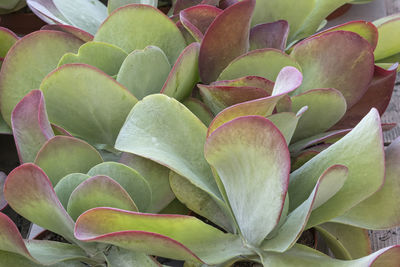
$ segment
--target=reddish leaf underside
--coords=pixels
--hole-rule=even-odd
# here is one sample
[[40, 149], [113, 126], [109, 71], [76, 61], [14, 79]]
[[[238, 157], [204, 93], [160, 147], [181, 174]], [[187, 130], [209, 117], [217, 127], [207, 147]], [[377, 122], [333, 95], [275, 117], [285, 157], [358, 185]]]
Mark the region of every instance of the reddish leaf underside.
[[259, 24], [251, 28], [250, 33], [249, 42], [250, 40], [250, 50], [265, 48], [273, 48], [278, 49], [283, 51], [286, 47], [286, 42], [288, 37], [289, 31], [289, 25], [287, 21], [283, 20], [278, 20], [278, 21], [270, 23]]

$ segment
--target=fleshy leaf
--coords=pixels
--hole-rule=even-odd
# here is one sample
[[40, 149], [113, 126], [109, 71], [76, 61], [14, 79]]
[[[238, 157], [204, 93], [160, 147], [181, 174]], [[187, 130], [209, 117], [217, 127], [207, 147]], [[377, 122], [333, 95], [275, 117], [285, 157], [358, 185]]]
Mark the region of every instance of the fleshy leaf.
[[139, 99], [141, 99], [150, 94], [158, 93], [162, 90], [163, 85], [166, 80], [171, 69], [171, 66], [166, 56], [162, 50], [155, 46], [148, 46], [142, 50], [135, 50], [131, 53], [127, 57], [119, 70], [118, 75], [116, 80], [123, 85], [134, 95]]
[[[291, 53], [291, 57], [297, 60], [301, 66], [304, 78], [301, 86], [294, 93], [299, 94], [317, 88], [334, 88], [340, 91], [346, 99], [347, 104], [347, 108], [352, 107], [364, 95], [373, 76], [374, 66], [374, 59], [372, 47], [365, 39], [354, 33], [343, 31], [333, 31], [314, 38], [305, 40], [297, 44]], [[336, 47], [344, 48], [337, 51]], [[335, 42], [335, 46], [331, 45]]]
[[148, 182], [135, 170], [121, 163], [113, 162], [105, 162], [95, 166], [89, 170], [88, 175], [92, 176], [99, 175], [105, 175], [111, 178], [120, 184], [128, 193], [140, 211], [147, 211], [151, 203], [152, 199], [152, 194], [150, 186]]
[[46, 25], [45, 25], [40, 29], [45, 30], [60, 31], [62, 32], [69, 33], [73, 35], [78, 38], [84, 42], [89, 42], [93, 40], [94, 36], [87, 32], [81, 29], [70, 25], [54, 24]]
[[355, 227], [342, 224], [334, 223], [326, 223], [315, 227], [337, 259], [350, 260], [360, 258], [371, 254], [371, 246], [367, 230]]
[[296, 244], [292, 249], [284, 253], [267, 252], [263, 253], [263, 262], [264, 266], [285, 266], [308, 267], [313, 266], [336, 267], [368, 267], [391, 266], [395, 266], [400, 260], [400, 246], [392, 246], [377, 251], [365, 257], [356, 260], [346, 261], [334, 259], [318, 251], [303, 245]]
[[107, 5], [108, 13], [110, 14], [115, 10], [126, 5], [131, 4], [143, 4], [150, 5], [156, 7], [157, 7], [158, 1], [159, 0], [109, 0]]
[[211, 265], [221, 263], [233, 257], [250, 253], [247, 249], [243, 248], [239, 237], [231, 234], [226, 234], [194, 217], [178, 215], [160, 215], [131, 212], [108, 208], [95, 208], [86, 212], [79, 217], [76, 223], [75, 234], [78, 239], [84, 241], [95, 241], [105, 243], [114, 244], [123, 248], [154, 255], [162, 256], [177, 259], [189, 260], [198, 262], [199, 258], [206, 263]]
[[289, 144], [293, 135], [298, 124], [298, 122], [301, 117], [303, 113], [296, 115], [295, 113], [291, 112], [279, 112], [281, 113], [276, 113], [266, 117], [268, 119], [278, 128], [285, 138], [287, 144]]
[[399, 163], [400, 157], [400, 139], [398, 138], [385, 150], [386, 166], [386, 177], [382, 187], [373, 195], [360, 203], [343, 215], [334, 219], [334, 221], [369, 229], [389, 229], [400, 225], [400, 206], [399, 202], [400, 186], [400, 181], [399, 177], [400, 169]]
[[180, 20], [184, 26], [198, 42], [201, 42], [205, 33], [210, 25], [214, 20], [222, 11], [222, 10], [213, 6], [207, 5], [197, 5], [183, 10], [179, 13], [180, 17]]
[[[213, 132], [207, 139], [205, 146], [205, 158], [216, 170], [224, 186], [228, 200], [242, 235], [248, 243], [258, 246], [278, 222], [281, 214], [286, 193], [290, 168], [290, 158], [285, 139], [276, 127], [268, 120], [259, 116], [248, 116], [238, 118], [223, 125]], [[268, 206], [268, 213], [264, 210]]]
[[219, 76], [217, 80], [230, 80], [238, 78], [245, 76], [258, 76], [263, 77], [272, 81], [275, 81], [278, 75], [282, 68], [286, 66], [291, 66], [295, 67], [299, 70], [301, 70], [300, 65], [292, 58], [286, 54], [281, 51], [275, 49], [268, 48], [264, 49], [260, 49], [252, 51], [233, 60], [222, 72]]
[[346, 101], [342, 94], [338, 90], [330, 88], [324, 89], [316, 89], [310, 90], [295, 96], [291, 97], [292, 103], [292, 108], [295, 113], [305, 106], [308, 106], [308, 109], [300, 119], [293, 137], [294, 142], [326, 131], [338, 122], [342, 118], [346, 111]]
[[[146, 97], [133, 108], [120, 132], [115, 147], [119, 150], [132, 153], [155, 161], [173, 170], [215, 198], [220, 198], [220, 194], [214, 179], [210, 168], [204, 158], [203, 149], [207, 130], [203, 123], [183, 105], [174, 99], [164, 95], [152, 95]], [[148, 123], [157, 121], [161, 121], [164, 123], [152, 123], [150, 128]], [[177, 133], [176, 129], [181, 129]]]
[[109, 16], [100, 27], [94, 38], [95, 41], [102, 41], [116, 45], [129, 53], [136, 49], [143, 49], [149, 45], [153, 45], [162, 49], [172, 65], [178, 57], [180, 53], [185, 47], [186, 43], [180, 31], [174, 23], [169, 18], [156, 8], [145, 5], [132, 4], [118, 9]]
[[147, 210], [151, 213], [157, 213], [168, 205], [175, 197], [170, 187], [169, 182], [169, 169], [155, 162], [150, 160], [133, 154], [127, 153], [122, 153], [119, 163], [120, 162], [130, 167], [138, 172], [147, 181], [149, 185], [151, 190], [152, 202], [150, 206]]
[[11, 129], [8, 125], [4, 120], [1, 114], [0, 115], [0, 134], [12, 134], [12, 130]]
[[7, 178], [4, 188], [4, 195], [10, 206], [17, 212], [32, 222], [38, 225], [61, 235], [70, 241], [74, 241], [75, 239], [73, 234], [74, 222], [64, 209], [57, 197], [53, 189], [50, 181], [44, 172], [37, 166], [31, 163], [27, 163], [18, 167], [11, 172]]
[[265, 90], [270, 94], [272, 94], [272, 93], [275, 83], [269, 80], [262, 77], [256, 76], [246, 76], [231, 80], [223, 80], [212, 82], [211, 85], [218, 86], [227, 86], [244, 87], [242, 86], [261, 88]]
[[112, 267], [127, 267], [134, 266], [157, 267], [163, 266], [155, 260], [152, 256], [149, 256], [144, 253], [136, 252], [129, 250], [123, 249], [113, 246], [107, 251], [106, 260], [107, 258], [107, 266]]
[[113, 79], [97, 69], [88, 65], [80, 64], [68, 64], [59, 68], [46, 77], [43, 81], [40, 87], [45, 97], [48, 115], [51, 122], [64, 128], [73, 134], [89, 140], [93, 143], [105, 144], [113, 146], [118, 133], [124, 122], [125, 118], [137, 100], [129, 91]]
[[18, 41], [7, 55], [2, 65], [0, 79], [0, 100], [1, 112], [5, 121], [11, 126], [11, 113], [17, 103], [28, 93], [33, 89], [37, 89], [45, 76], [56, 67], [61, 56], [68, 52], [76, 52], [81, 45], [82, 41], [67, 33], [52, 31], [38, 31], [24, 37]]
[[369, 42], [372, 47], [372, 49], [375, 49], [377, 45], [378, 39], [378, 31], [376, 27], [372, 23], [367, 21], [360, 20], [358, 21], [352, 21], [336, 26], [327, 29], [309, 37], [309, 38], [313, 38], [319, 36], [320, 36], [328, 32], [341, 31], [347, 31], [356, 33], [362, 37]]
[[208, 127], [214, 117], [212, 113], [209, 109], [204, 103], [199, 100], [195, 98], [188, 98], [183, 102], [182, 103], [194, 114]]
[[26, 1], [29, 7], [32, 11], [37, 16], [44, 21], [49, 24], [59, 24], [64, 25], [71, 24], [71, 23], [59, 10], [54, 3], [54, 1], [44, 0], [28, 0]]
[[110, 207], [133, 211], [138, 211], [137, 207], [125, 189], [119, 184], [108, 176], [99, 175], [90, 178], [86, 180], [76, 187], [76, 188], [72, 193], [69, 198], [67, 210], [73, 220], [76, 220], [83, 212], [96, 207]]
[[396, 15], [391, 19], [390, 19], [382, 23], [375, 21], [374, 24], [377, 25], [379, 36], [378, 43], [376, 49], [374, 53], [375, 57], [375, 60], [379, 61], [388, 62], [384, 59], [389, 57], [400, 53], [400, 39], [396, 33], [397, 33], [400, 26], [400, 16]]
[[35, 160], [36, 156], [40, 149], [50, 138], [54, 137], [54, 133], [48, 120], [43, 94], [40, 90], [34, 90], [29, 93], [17, 104], [12, 113], [12, 128], [16, 146], [18, 151], [19, 159], [21, 163], [32, 162]]
[[1, 65], [2, 60], [3, 60], [7, 53], [17, 40], [19, 39], [17, 35], [8, 29], [3, 27], [0, 27], [0, 67]]
[[85, 1], [75, 0], [63, 1], [65, 0], [52, 0], [54, 4], [61, 14], [70, 21], [72, 25], [82, 29], [92, 34], [96, 33], [99, 26], [106, 18], [108, 14], [105, 6], [98, 0]]
[[213, 198], [208, 194], [199, 188], [195, 186], [186, 179], [175, 172], [171, 171], [169, 178], [170, 184], [173, 191], [177, 198], [191, 210], [204, 217], [223, 228], [229, 232], [234, 233], [236, 232], [236, 227], [232, 218], [229, 210], [227, 206], [223, 201], [219, 201]]
[[170, 72], [166, 81], [160, 92], [176, 99], [180, 101], [185, 99], [191, 94], [192, 90], [195, 85], [199, 80], [199, 74], [198, 63], [199, 51], [200, 47], [199, 43], [192, 43], [184, 49], [175, 63]]
[[63, 56], [58, 64], [58, 68], [59, 67], [66, 64], [75, 63], [82, 63], [90, 65], [95, 67], [101, 70], [106, 73], [110, 76], [116, 75], [121, 67], [122, 63], [127, 56], [127, 53], [120, 48], [116, 46], [109, 44], [101, 42], [87, 42], [80, 47], [77, 54], [72, 53], [68, 53]]
[[[248, 51], [249, 47], [248, 41], [250, 28], [250, 21], [255, 5], [256, 0], [244, 0], [227, 8], [219, 15], [215, 19], [208, 29], [201, 43], [199, 58], [199, 67], [201, 80], [205, 83], [209, 83], [216, 80], [218, 76], [221, 72], [232, 60]], [[245, 76], [244, 74], [239, 77]]]
[[102, 159], [99, 153], [91, 146], [87, 143], [79, 139], [66, 136], [55, 136], [46, 142], [38, 153], [34, 163], [42, 168], [47, 175], [54, 187], [65, 175], [72, 173], [85, 173], [90, 170], [91, 167], [102, 162]]
[[390, 70], [386, 70], [379, 67], [375, 66], [374, 76], [366, 92], [358, 102], [354, 106], [349, 109], [341, 120], [334, 127], [335, 129], [346, 128], [354, 127], [369, 111], [373, 107], [377, 108], [381, 116], [384, 113], [390, 101], [393, 92], [396, 79], [396, 68]]
[[54, 188], [54, 190], [60, 202], [63, 206], [66, 210], [67, 208], [68, 202], [71, 194], [79, 184], [91, 177], [90, 176], [85, 174], [79, 173], [73, 173], [67, 175], [60, 180]]
[[[348, 177], [347, 181], [341, 190], [329, 201], [320, 210], [321, 214], [328, 212], [332, 218], [339, 216], [376, 192], [382, 184], [384, 179], [384, 164], [383, 143], [380, 122], [380, 118], [377, 110], [372, 109], [368, 115], [349, 133], [343, 138], [320, 153], [291, 174], [289, 187], [290, 201], [290, 210], [292, 210], [301, 204], [308, 196], [315, 184], [317, 177], [328, 167], [335, 164], [341, 164], [348, 167]], [[316, 215], [316, 209], [311, 216]], [[370, 162], [374, 162], [373, 166]], [[363, 154], [363, 157], [358, 156]]]
[[251, 28], [249, 40], [250, 44], [250, 50], [260, 49], [267, 48], [273, 48], [284, 51], [286, 47], [286, 42], [288, 37], [289, 31], [289, 23], [285, 20], [279, 20], [274, 22], [268, 23], [259, 24]]
[[0, 211], [6, 207], [7, 206], [7, 202], [4, 197], [3, 189], [5, 181], [5, 180], [7, 176], [4, 172], [0, 172]]
[[311, 194], [303, 203], [290, 213], [274, 238], [264, 241], [262, 245], [263, 250], [268, 251], [283, 252], [292, 247], [301, 235], [306, 225], [312, 210], [325, 202], [340, 190], [347, 178], [347, 168], [342, 165], [334, 165], [325, 170], [324, 172], [319, 178]]

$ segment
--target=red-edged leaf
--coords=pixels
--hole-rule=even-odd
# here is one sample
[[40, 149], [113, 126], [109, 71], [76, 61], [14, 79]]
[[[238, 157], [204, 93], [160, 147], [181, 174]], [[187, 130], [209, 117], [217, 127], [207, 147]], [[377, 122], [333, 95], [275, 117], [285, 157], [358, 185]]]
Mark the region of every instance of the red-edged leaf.
[[205, 34], [201, 45], [199, 57], [199, 64], [200, 76], [203, 82], [208, 83], [215, 81], [223, 69], [235, 58], [247, 52], [249, 47], [249, 41], [248, 43], [251, 16], [253, 12], [255, 4], [255, 0], [244, 0], [227, 8], [219, 15], [218, 15]]
[[285, 20], [278, 20], [278, 21], [270, 23], [259, 24], [251, 28], [250, 33], [249, 42], [250, 40], [250, 50], [265, 48], [273, 48], [278, 49], [283, 51], [286, 47], [286, 44], [289, 32], [289, 23]]
[[5, 200], [3, 191], [5, 180], [7, 176], [5, 173], [1, 172], [0, 173], [0, 211], [6, 207], [7, 205], [7, 201]]
[[85, 42], [88, 42], [93, 40], [94, 36], [91, 34], [79, 28], [69, 25], [56, 24], [53, 24], [49, 25], [45, 25], [40, 29], [45, 30], [51, 30], [64, 32], [69, 33], [80, 39]]

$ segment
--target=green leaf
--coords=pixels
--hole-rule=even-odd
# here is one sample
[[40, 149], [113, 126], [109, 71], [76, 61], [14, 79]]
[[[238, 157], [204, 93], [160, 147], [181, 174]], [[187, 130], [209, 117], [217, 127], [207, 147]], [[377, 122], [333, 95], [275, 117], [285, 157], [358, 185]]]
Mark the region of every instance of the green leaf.
[[34, 90], [29, 93], [17, 104], [12, 113], [12, 126], [15, 142], [19, 157], [20, 163], [33, 162], [35, 159], [37, 154], [41, 148], [50, 138], [55, 136], [48, 119], [43, 95], [40, 90]]
[[185, 48], [186, 43], [178, 27], [165, 15], [160, 11], [153, 7], [145, 5], [130, 5], [121, 8], [111, 14], [100, 27], [94, 38], [95, 41], [102, 41], [116, 45], [129, 53], [136, 49], [143, 49], [150, 44], [158, 47], [165, 52], [171, 64], [175, 62], [181, 51]]
[[232, 60], [248, 51], [249, 47], [249, 43], [250, 21], [256, 2], [255, 0], [244, 0], [234, 4], [227, 8], [220, 14], [215, 19], [206, 32], [201, 43], [199, 58], [199, 68], [201, 80], [205, 83], [209, 83], [217, 79], [218, 76], [221, 72]]
[[293, 141], [295, 142], [303, 139], [326, 131], [338, 122], [342, 118], [346, 111], [346, 101], [340, 91], [330, 88], [324, 89], [314, 89], [298, 95], [291, 97], [292, 103], [292, 108], [295, 113], [305, 106], [309, 107], [299, 120], [296, 130], [293, 137]]
[[272, 81], [275, 81], [279, 73], [283, 67], [288, 66], [292, 66], [296, 68], [301, 71], [300, 65], [292, 58], [283, 52], [275, 49], [268, 48], [264, 49], [260, 49], [251, 51], [246, 54], [236, 58], [222, 71], [217, 80], [230, 80], [238, 78], [245, 76], [258, 76], [263, 77]]
[[65, 175], [72, 173], [85, 173], [90, 170], [91, 167], [102, 162], [102, 159], [100, 155], [92, 146], [81, 140], [76, 138], [65, 136], [55, 136], [46, 142], [38, 153], [34, 163], [42, 168], [47, 175], [54, 187]]
[[76, 230], [75, 234], [78, 239], [84, 241], [94, 241], [116, 245], [123, 248], [158, 256], [167, 257], [174, 259], [189, 260], [199, 262], [199, 258], [206, 263], [212, 265], [221, 263], [236, 256], [252, 253], [243, 247], [239, 236], [224, 233], [194, 217], [175, 215], [160, 215], [131, 212], [108, 208], [95, 208], [86, 212], [79, 217], [76, 223]]
[[155, 46], [148, 46], [142, 50], [135, 50], [131, 53], [127, 57], [119, 70], [116, 80], [123, 85], [134, 95], [139, 99], [141, 99], [150, 94], [159, 93], [161, 90], [166, 80], [171, 69], [171, 67], [167, 57], [161, 49]]
[[91, 41], [84, 44], [80, 47], [77, 54], [72, 53], [68, 53], [63, 56], [58, 64], [58, 68], [59, 67], [65, 64], [76, 63], [82, 63], [90, 65], [95, 67], [101, 70], [111, 76], [116, 75], [121, 67], [122, 63], [127, 56], [127, 53], [120, 48], [116, 46], [109, 44], [101, 42], [95, 42]]
[[73, 134], [86, 139], [93, 143], [105, 144], [113, 146], [118, 133], [124, 122], [126, 117], [131, 109], [135, 104], [137, 100], [129, 91], [110, 77], [97, 69], [88, 65], [80, 64], [68, 64], [59, 68], [44, 79], [40, 87], [45, 97], [49, 118], [51, 122], [66, 129]]
[[199, 80], [199, 68], [198, 61], [200, 45], [199, 43], [192, 43], [184, 49], [175, 63], [169, 74], [167, 79], [164, 85], [160, 92], [181, 101], [188, 97], [191, 93], [193, 88]]
[[262, 245], [262, 249], [265, 251], [283, 252], [292, 247], [301, 235], [306, 226], [309, 217], [313, 209], [315, 209], [322, 205], [340, 190], [347, 178], [347, 168], [342, 165], [334, 165], [325, 170], [324, 172], [319, 178], [310, 196], [299, 206], [294, 210], [288, 214], [286, 220], [279, 229], [275, 237], [269, 240], [265, 240]]
[[296, 115], [295, 113], [291, 112], [284, 112], [276, 113], [266, 117], [268, 119], [278, 128], [285, 138], [287, 144], [289, 144], [295, 131], [298, 124], [299, 119], [303, 116], [304, 112], [307, 112], [307, 108], [303, 108], [305, 109], [300, 110], [299, 114]]
[[75, 0], [63, 1], [65, 0], [52, 0], [54, 4], [61, 14], [70, 21], [72, 25], [82, 29], [92, 34], [96, 33], [98, 28], [107, 17], [107, 10], [105, 6], [98, 0], [85, 1]]
[[123, 249], [118, 247], [112, 246], [110, 250], [107, 251], [106, 260], [107, 258], [107, 267], [127, 267], [138, 266], [153, 267], [157, 267], [162, 266], [151, 256], [149, 256], [144, 253], [136, 252], [128, 250]]
[[[47, 24], [42, 27], [41, 30], [47, 30], [58, 31], [62, 32], [69, 33], [80, 39], [84, 42], [90, 42], [93, 40], [94, 36], [87, 32], [81, 29], [70, 25], [60, 24]], [[39, 0], [39, 1], [43, 1], [44, 0]]]
[[120, 185], [126, 190], [137, 206], [140, 211], [147, 211], [150, 206], [152, 199], [152, 194], [150, 186], [148, 182], [135, 170], [123, 164], [115, 162], [105, 162], [95, 166], [88, 171], [88, 175], [92, 176], [99, 175], [104, 175], [109, 177], [116, 181]]
[[90, 176], [85, 174], [79, 173], [73, 173], [67, 175], [60, 180], [54, 188], [54, 190], [61, 204], [63, 205], [64, 209], [67, 209], [68, 202], [71, 194], [79, 184], [91, 177]]
[[17, 35], [10, 30], [6, 28], [0, 27], [0, 60], [4, 58], [9, 50], [19, 38], [18, 37]]
[[12, 134], [12, 130], [11, 129], [8, 125], [4, 120], [2, 116], [1, 115], [0, 113], [0, 134]]
[[73, 220], [75, 220], [84, 212], [92, 208], [99, 207], [109, 207], [122, 209], [132, 211], [138, 211], [137, 207], [125, 189], [119, 184], [108, 176], [98, 175], [88, 179], [79, 184], [71, 194], [68, 203], [67, 211]]
[[133, 4], [141, 4], [150, 5], [157, 8], [158, 2], [158, 0], [109, 0], [107, 5], [108, 13], [110, 14], [115, 10], [126, 5]]
[[[259, 245], [262, 241], [278, 222], [281, 214], [288, 183], [290, 167], [290, 158], [285, 139], [276, 127], [268, 120], [259, 116], [248, 116], [238, 118], [222, 125], [209, 136], [205, 145], [205, 157], [217, 172], [224, 186], [229, 203], [243, 237], [251, 245]], [[269, 212], [264, 212], [267, 205]]]
[[398, 35], [398, 29], [400, 25], [400, 18], [398, 15], [393, 17], [386, 17], [390, 20], [384, 21], [386, 22], [381, 23], [378, 21], [373, 22], [377, 27], [379, 36], [378, 43], [374, 53], [375, 57], [375, 60], [379, 61], [396, 54], [400, 53], [400, 39]]
[[[290, 211], [298, 206], [306, 199], [313, 188], [316, 182], [317, 177], [328, 167], [335, 164], [341, 164], [348, 167], [348, 179], [340, 191], [318, 211], [314, 211], [312, 216], [317, 216], [317, 212], [323, 214], [328, 215], [332, 218], [339, 216], [377, 191], [382, 184], [384, 179], [384, 163], [383, 144], [379, 113], [373, 108], [368, 115], [349, 133], [343, 138], [320, 153], [291, 174], [289, 187], [290, 201]], [[309, 222], [309, 227], [315, 224]], [[322, 223], [317, 220], [315, 223]]]
[[209, 126], [214, 117], [210, 110], [209, 109], [204, 103], [199, 100], [195, 98], [188, 98], [183, 102], [182, 103], [195, 115], [203, 122], [205, 126]]
[[[116, 149], [138, 155], [155, 161], [171, 169], [187, 179], [196, 186], [208, 193], [214, 198], [221, 199], [221, 196], [209, 166], [204, 158], [203, 148], [206, 137], [207, 130], [203, 123], [183, 105], [174, 99], [164, 95], [152, 95], [146, 97], [133, 108], [126, 121], [118, 137], [116, 144]], [[153, 123], [159, 121], [163, 123]]]
[[[334, 88], [340, 91], [346, 100], [348, 109], [352, 106], [364, 95], [373, 76], [374, 68], [374, 59], [372, 47], [366, 40], [353, 32], [339, 31], [333, 31], [317, 37], [305, 40], [294, 46], [291, 56], [301, 65], [303, 73], [303, 83], [295, 92], [296, 95], [317, 88]], [[337, 47], [344, 47], [338, 51]]]
[[399, 162], [400, 158], [400, 139], [398, 138], [385, 150], [385, 164], [386, 176], [382, 187], [370, 197], [363, 201], [341, 216], [333, 220], [340, 223], [353, 225], [359, 227], [370, 229], [389, 229], [398, 226], [400, 223], [400, 201], [398, 197], [400, 193], [400, 182], [399, 178], [400, 170]]
[[334, 223], [325, 223], [315, 227], [337, 259], [349, 260], [354, 259], [360, 258], [371, 254], [371, 246], [369, 236], [367, 230], [355, 227], [342, 224]]
[[68, 52], [76, 52], [82, 44], [82, 41], [69, 34], [55, 31], [37, 31], [21, 39], [14, 45], [12, 50], [7, 55], [2, 65], [0, 79], [0, 103], [2, 116], [9, 126], [11, 123], [11, 113], [17, 103], [28, 93], [33, 89], [37, 89], [45, 76], [56, 67], [61, 56]]

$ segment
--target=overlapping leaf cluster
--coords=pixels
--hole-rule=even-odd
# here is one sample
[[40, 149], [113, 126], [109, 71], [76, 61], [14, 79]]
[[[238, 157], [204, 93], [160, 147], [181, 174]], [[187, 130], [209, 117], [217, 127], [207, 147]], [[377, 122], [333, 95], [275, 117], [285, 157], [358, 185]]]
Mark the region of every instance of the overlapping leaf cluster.
[[[400, 46], [386, 40], [397, 29], [398, 17], [391, 17], [372, 23], [361, 21], [352, 22], [312, 35], [328, 13], [347, 1], [309, 1], [303, 6], [308, 12], [294, 11], [292, 1], [245, 1], [223, 1], [217, 9], [218, 0], [191, 6], [177, 0], [169, 18], [154, 7], [138, 4], [124, 6], [111, 13], [98, 29], [93, 24], [95, 35], [78, 28], [83, 26], [52, 25], [20, 39], [5, 29], [0, 32], [2, 39], [9, 40], [3, 51], [5, 56], [0, 75], [0, 108], [4, 121], [0, 124], [3, 132], [12, 131], [22, 165], [0, 179], [4, 192], [0, 197], [1, 206], [9, 204], [14, 210], [32, 222], [64, 237], [70, 244], [48, 241], [23, 240], [14, 224], [4, 215], [0, 213], [0, 263], [33, 266], [66, 264], [73, 265], [158, 266], [152, 255], [187, 261], [187, 265], [211, 265], [230, 266], [237, 261], [250, 260], [271, 266], [397, 266], [400, 253], [398, 245], [371, 254], [366, 229], [387, 229], [400, 224], [399, 179], [400, 141], [396, 140], [384, 150], [380, 116], [386, 109], [393, 90], [397, 66]], [[322, 235], [335, 255], [333, 259], [311, 248], [296, 243], [304, 231], [314, 228]], [[201, 216], [187, 216], [187, 208]], [[65, 17], [74, 22], [74, 15], [65, 13]], [[42, 14], [50, 16], [49, 6]]]

